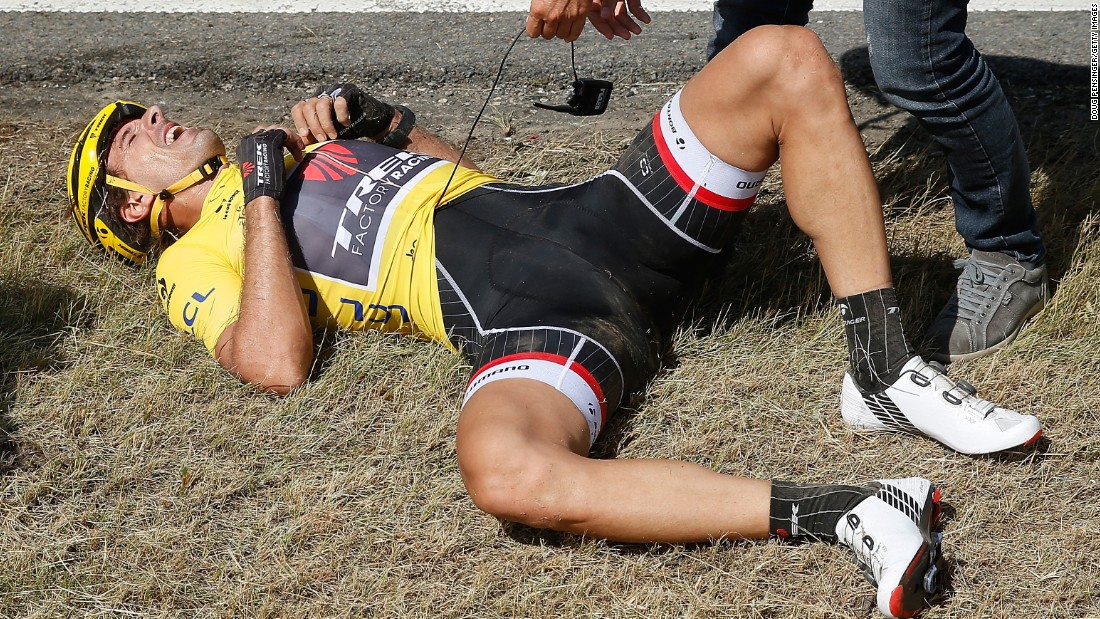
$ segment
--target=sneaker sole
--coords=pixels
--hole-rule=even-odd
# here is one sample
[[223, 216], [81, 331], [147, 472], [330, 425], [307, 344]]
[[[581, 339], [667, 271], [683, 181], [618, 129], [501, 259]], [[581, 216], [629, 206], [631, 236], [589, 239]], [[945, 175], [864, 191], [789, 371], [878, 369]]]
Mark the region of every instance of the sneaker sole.
[[993, 451], [965, 451], [957, 449], [936, 438], [919, 431], [899, 430], [884, 428], [855, 425], [848, 421], [854, 432], [865, 434], [869, 436], [881, 434], [905, 434], [930, 439], [960, 454], [970, 456], [986, 456], [1011, 451], [1027, 450], [1037, 444], [1044, 434], [1044, 429], [1040, 428], [1035, 434], [1020, 444], [1001, 448]]
[[944, 354], [939, 351], [933, 351], [928, 354], [929, 359], [943, 363], [948, 363], [975, 359], [990, 355], [1011, 344], [1031, 319], [1038, 315], [1045, 308], [1046, 299], [1041, 304], [1037, 304], [1021, 321], [1017, 328], [1007, 334], [1004, 340], [984, 349], [968, 353], [949, 354]]

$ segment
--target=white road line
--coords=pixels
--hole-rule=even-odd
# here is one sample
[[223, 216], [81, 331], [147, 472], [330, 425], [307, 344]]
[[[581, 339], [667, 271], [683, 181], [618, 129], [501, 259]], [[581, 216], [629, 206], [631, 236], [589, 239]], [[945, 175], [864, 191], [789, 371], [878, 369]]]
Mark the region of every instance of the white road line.
[[[529, 7], [529, 0], [438, 0], [428, 3], [409, 0], [364, 0], [352, 4], [345, 0], [272, 0], [264, 3], [250, 0], [171, 0], [151, 6], [146, 0], [0, 0], [0, 11], [95, 12], [135, 12], [153, 9], [160, 12], [267, 13], [357, 12], [422, 12], [426, 11], [472, 13], [516, 11], [526, 12]], [[973, 11], [1086, 11], [1090, 3], [1082, 0], [972, 0], [969, 7]], [[713, 5], [712, 0], [651, 0], [642, 4], [651, 12], [674, 11], [710, 11]], [[819, 11], [849, 11], [862, 9], [862, 0], [817, 0], [814, 8]]]

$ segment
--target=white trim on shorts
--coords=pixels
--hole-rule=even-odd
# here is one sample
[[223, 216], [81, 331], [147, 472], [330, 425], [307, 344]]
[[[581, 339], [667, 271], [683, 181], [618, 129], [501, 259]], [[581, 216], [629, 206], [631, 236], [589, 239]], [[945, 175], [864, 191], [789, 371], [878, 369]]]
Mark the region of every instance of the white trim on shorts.
[[463, 407], [478, 390], [486, 385], [501, 379], [524, 378], [539, 381], [566, 395], [578, 409], [586, 420], [590, 433], [590, 444], [594, 442], [606, 421], [607, 413], [607, 403], [599, 384], [590, 372], [573, 359], [585, 342], [581, 340], [569, 358], [546, 352], [524, 352], [508, 355], [495, 360], [478, 369], [469, 381], [463, 401]]
[[698, 139], [683, 116], [680, 106], [681, 89], [658, 112], [653, 121], [654, 141], [670, 174], [689, 196], [711, 207], [729, 211], [739, 211], [748, 209], [754, 201], [767, 170], [756, 172], [747, 171], [729, 164], [712, 154]]

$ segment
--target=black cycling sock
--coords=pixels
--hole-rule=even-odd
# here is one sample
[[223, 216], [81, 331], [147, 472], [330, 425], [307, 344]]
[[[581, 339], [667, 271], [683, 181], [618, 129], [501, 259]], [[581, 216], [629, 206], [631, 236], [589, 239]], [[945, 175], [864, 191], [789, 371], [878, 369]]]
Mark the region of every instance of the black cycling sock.
[[904, 364], [915, 354], [905, 337], [895, 292], [892, 287], [850, 296], [838, 300], [847, 338], [851, 372], [857, 385], [865, 391], [880, 392], [896, 381]]
[[772, 481], [769, 521], [769, 534], [783, 539], [808, 537], [822, 541], [837, 542], [835, 527], [840, 518], [863, 500], [876, 492], [875, 488], [844, 485], [800, 484]]

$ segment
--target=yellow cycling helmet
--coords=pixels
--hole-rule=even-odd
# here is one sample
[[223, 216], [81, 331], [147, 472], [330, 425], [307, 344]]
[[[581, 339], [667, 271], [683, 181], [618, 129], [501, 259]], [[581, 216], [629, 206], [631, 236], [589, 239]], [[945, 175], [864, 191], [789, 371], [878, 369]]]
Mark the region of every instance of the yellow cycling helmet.
[[71, 212], [79, 230], [92, 245], [103, 249], [106, 253], [133, 264], [141, 264], [146, 260], [153, 239], [143, 241], [103, 216], [107, 197], [108, 185], [156, 196], [149, 220], [153, 236], [159, 235], [159, 216], [164, 204], [172, 195], [214, 176], [226, 160], [220, 155], [211, 158], [190, 174], [162, 191], [155, 191], [133, 182], [110, 175], [106, 170], [106, 157], [116, 130], [128, 120], [141, 117], [147, 110], [145, 106], [127, 101], [119, 100], [104, 107], [89, 123], [76, 141], [68, 166], [68, 194]]
[[68, 194], [71, 212], [78, 228], [90, 243], [127, 261], [137, 264], [144, 262], [149, 248], [140, 243], [125, 231], [102, 216], [107, 197], [106, 168], [106, 157], [114, 134], [119, 127], [128, 120], [142, 116], [148, 108], [139, 104], [120, 100], [105, 106], [89, 123], [76, 141], [68, 166]]

